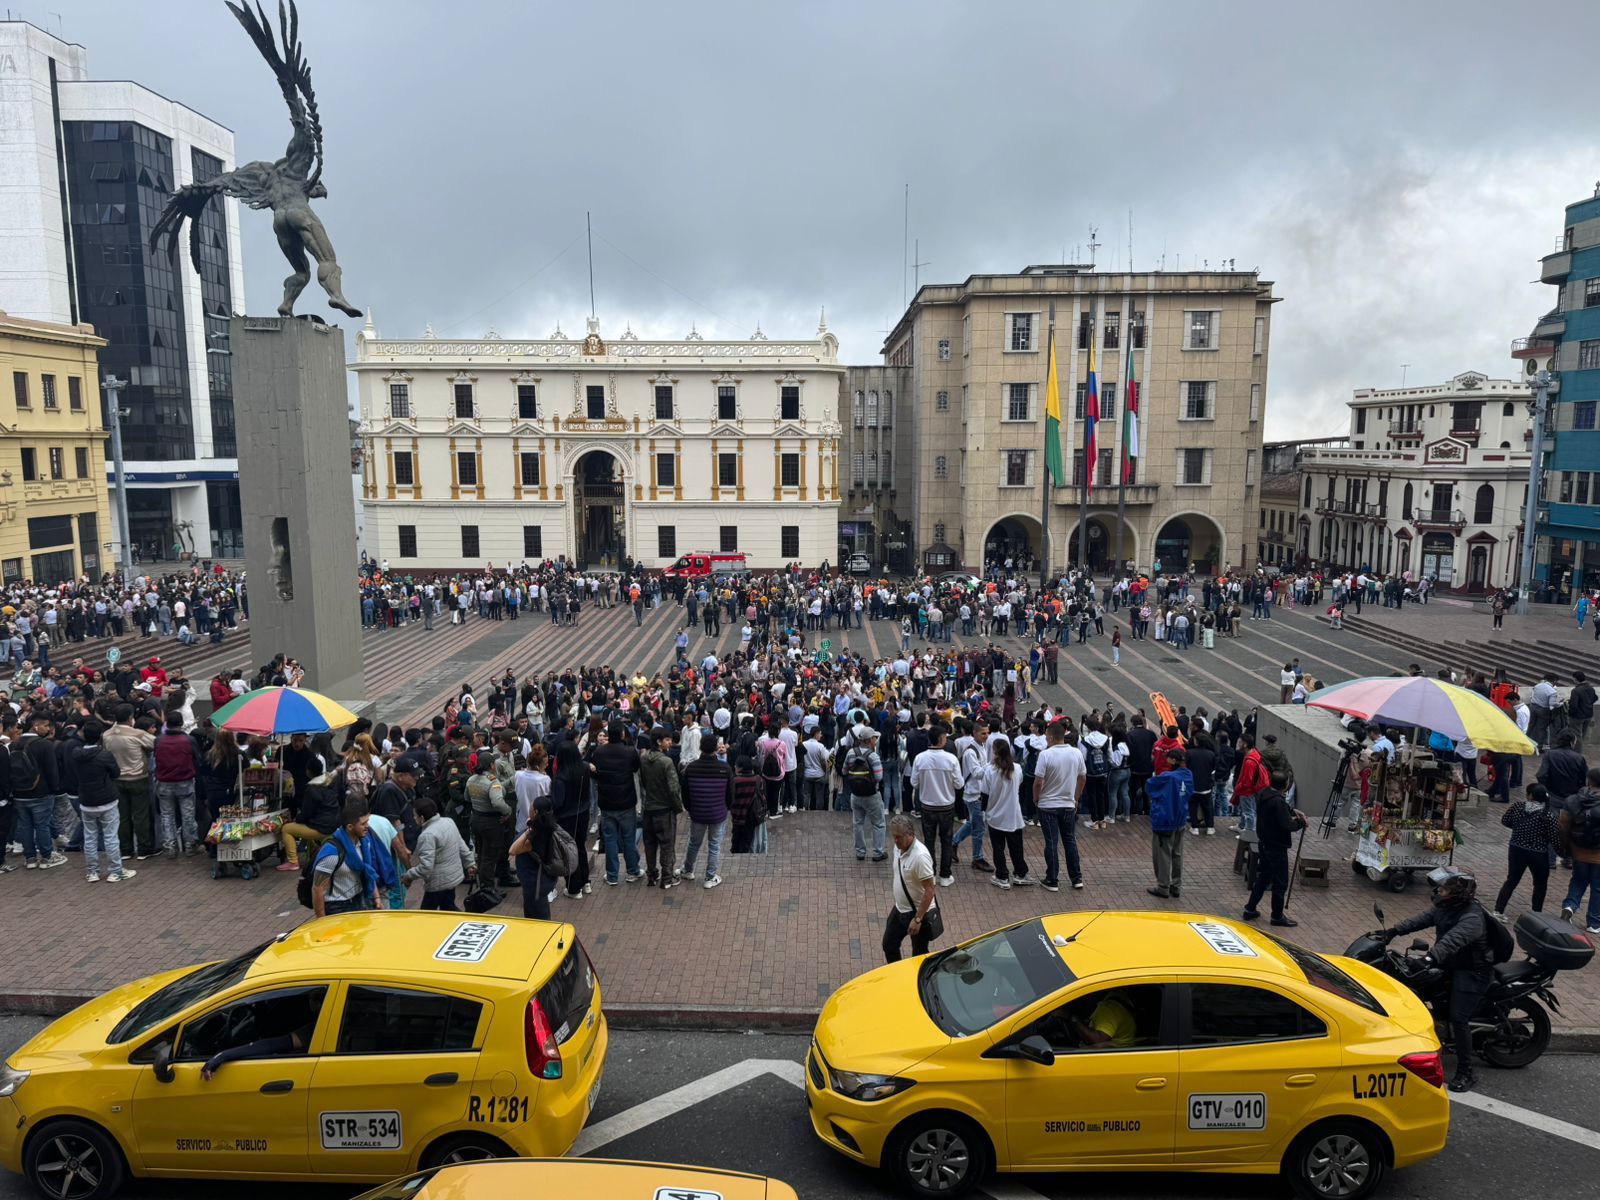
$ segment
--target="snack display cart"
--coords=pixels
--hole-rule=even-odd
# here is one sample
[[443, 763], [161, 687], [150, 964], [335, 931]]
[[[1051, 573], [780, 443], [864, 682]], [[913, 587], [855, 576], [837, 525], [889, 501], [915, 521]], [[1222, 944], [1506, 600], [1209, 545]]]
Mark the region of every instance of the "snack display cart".
[[221, 878], [229, 865], [237, 865], [242, 879], [250, 880], [260, 873], [260, 863], [280, 849], [280, 833], [288, 814], [282, 806], [282, 766], [275, 760], [247, 765], [241, 760], [239, 775], [239, 803], [221, 808], [208, 837], [215, 842], [217, 852], [212, 873], [213, 878]]
[[1458, 780], [1452, 764], [1441, 762], [1423, 747], [1409, 744], [1398, 749], [1393, 763], [1375, 762], [1368, 777], [1367, 793], [1358, 818], [1359, 841], [1352, 861], [1353, 870], [1398, 892], [1408, 887], [1415, 872], [1428, 872], [1451, 863], [1458, 836], [1455, 825], [1456, 805], [1466, 797], [1466, 785]]
[[213, 878], [221, 878], [230, 863], [238, 866], [242, 878], [253, 879], [260, 871], [260, 862], [278, 850], [287, 813], [283, 806], [284, 782], [280, 757], [281, 741], [296, 733], [318, 734], [349, 726], [358, 719], [355, 713], [319, 693], [285, 687], [267, 687], [245, 693], [212, 714], [212, 722], [221, 730], [267, 737], [273, 743], [259, 761], [241, 761], [237, 804], [221, 809], [207, 839], [217, 847]]

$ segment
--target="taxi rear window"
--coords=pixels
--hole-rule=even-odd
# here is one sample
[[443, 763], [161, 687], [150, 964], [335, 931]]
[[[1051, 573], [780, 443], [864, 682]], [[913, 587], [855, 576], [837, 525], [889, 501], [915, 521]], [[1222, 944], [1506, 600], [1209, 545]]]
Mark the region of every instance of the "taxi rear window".
[[555, 1031], [557, 1043], [564, 1043], [579, 1029], [592, 1001], [595, 977], [586, 952], [576, 940], [556, 971], [537, 993], [539, 1004]]
[[1256, 936], [1266, 936], [1276, 945], [1300, 968], [1311, 985], [1381, 1016], [1389, 1015], [1380, 1002], [1355, 979], [1323, 957], [1263, 931]]
[[1011, 1014], [1060, 989], [1074, 979], [1039, 920], [1032, 920], [928, 957], [919, 972], [919, 995], [929, 1016], [946, 1034], [967, 1037], [990, 1027]]

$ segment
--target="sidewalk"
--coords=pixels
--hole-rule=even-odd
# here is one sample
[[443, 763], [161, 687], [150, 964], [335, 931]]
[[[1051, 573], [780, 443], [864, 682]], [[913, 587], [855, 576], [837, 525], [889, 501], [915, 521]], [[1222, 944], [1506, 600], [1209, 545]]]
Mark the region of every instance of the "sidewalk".
[[[854, 860], [847, 814], [800, 812], [771, 823], [769, 855], [724, 857], [722, 887], [708, 892], [695, 883], [663, 892], [638, 884], [607, 887], [597, 855], [593, 895], [578, 901], [557, 899], [554, 916], [575, 923], [603, 978], [606, 1006], [615, 1018], [637, 1024], [733, 1028], [809, 1027], [821, 1002], [840, 984], [883, 961], [879, 941], [890, 887], [887, 865]], [[135, 976], [236, 953], [297, 924], [308, 914], [294, 900], [295, 874], [270, 872], [251, 882], [209, 879], [207, 859], [141, 862], [138, 878], [123, 885], [85, 884], [76, 855], [69, 866], [48, 872], [19, 870], [0, 878], [7, 933], [0, 947], [0, 1010], [57, 1012]], [[1169, 907], [1144, 891], [1151, 881], [1148, 825], [1135, 823], [1079, 835], [1087, 886], [1084, 892], [994, 888], [963, 861], [954, 886], [938, 891], [949, 933], [939, 946], [1042, 912], [1111, 907], [1149, 909]], [[1353, 874], [1344, 861], [1353, 838], [1341, 832], [1324, 842], [1313, 829], [1305, 839], [1305, 856], [1333, 858], [1327, 887], [1298, 884], [1290, 905], [1297, 942], [1333, 954], [1376, 923], [1371, 906], [1378, 900], [1392, 922], [1427, 903], [1421, 886], [1396, 895]], [[1183, 909], [1237, 918], [1245, 895], [1242, 878], [1232, 873], [1236, 841], [1220, 831], [1216, 837], [1186, 837]], [[1600, 1037], [1600, 967], [1560, 976], [1555, 1031], [1564, 1044], [1593, 1046]], [[1504, 842], [1496, 808], [1462, 827], [1465, 841], [1456, 861], [1475, 870], [1489, 902], [1503, 878]], [[1037, 829], [1026, 831], [1030, 874], [1043, 877], [1042, 845]], [[1558, 911], [1568, 873], [1557, 869], [1546, 909]], [[1529, 884], [1525, 882], [1510, 911], [1526, 908]], [[514, 895], [497, 911], [504, 916], [520, 911]]]

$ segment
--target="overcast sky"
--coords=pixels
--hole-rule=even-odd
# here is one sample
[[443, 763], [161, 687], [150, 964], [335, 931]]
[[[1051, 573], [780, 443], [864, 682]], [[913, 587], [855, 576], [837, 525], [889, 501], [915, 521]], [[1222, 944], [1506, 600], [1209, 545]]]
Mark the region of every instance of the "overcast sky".
[[[593, 212], [595, 289], [604, 332], [679, 337], [694, 323], [705, 336], [812, 336], [822, 305], [848, 363], [878, 362], [883, 330], [902, 312], [904, 185], [927, 283], [1087, 255], [1088, 227], [1098, 226], [1102, 267], [1126, 268], [1130, 208], [1135, 269], [1232, 259], [1277, 284], [1266, 427], [1271, 438], [1341, 433], [1352, 388], [1438, 381], [1467, 369], [1510, 375], [1508, 344], [1551, 306], [1553, 290], [1531, 281], [1561, 232], [1563, 205], [1590, 194], [1600, 176], [1600, 139], [1586, 92], [1600, 21], [1600, 5], [1580, 0], [1528, 9], [1474, 0], [1326, 5], [1031, 2], [553, 3], [302, 0], [301, 25], [325, 127], [329, 198], [318, 205], [344, 265], [346, 292], [388, 336], [447, 336], [580, 334], [589, 309], [583, 213]], [[288, 123], [269, 71], [220, 0], [6, 0], [28, 19], [87, 46], [95, 78], [133, 78], [234, 128], [240, 161], [280, 155]], [[272, 312], [285, 268], [264, 214], [243, 213], [249, 309]], [[313, 284], [301, 310], [323, 305]]]

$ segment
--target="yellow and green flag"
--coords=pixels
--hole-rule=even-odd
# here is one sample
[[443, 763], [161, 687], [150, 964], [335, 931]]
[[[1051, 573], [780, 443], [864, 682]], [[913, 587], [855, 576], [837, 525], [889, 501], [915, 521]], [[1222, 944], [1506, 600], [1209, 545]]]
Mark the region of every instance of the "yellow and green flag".
[[1063, 475], [1060, 441], [1060, 428], [1061, 410], [1056, 357], [1052, 328], [1049, 341], [1045, 432], [1046, 437], [1045, 456], [1046, 469], [1054, 486], [1063, 486], [1066, 482]]

